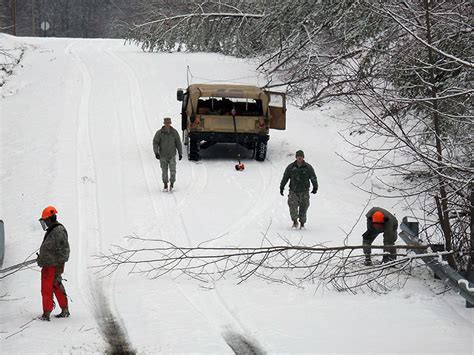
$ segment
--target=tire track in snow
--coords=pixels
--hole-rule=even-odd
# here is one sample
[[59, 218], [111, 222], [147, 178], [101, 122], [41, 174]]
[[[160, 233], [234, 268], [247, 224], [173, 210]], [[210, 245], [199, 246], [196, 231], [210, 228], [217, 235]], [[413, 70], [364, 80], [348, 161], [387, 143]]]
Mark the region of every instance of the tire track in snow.
[[[132, 66], [110, 49], [106, 52], [123, 66], [130, 85], [130, 98], [132, 105], [132, 116], [135, 128], [135, 135], [138, 149], [140, 150], [141, 161], [150, 197], [155, 214], [159, 218], [160, 215], [170, 215], [163, 220], [172, 219], [174, 215], [179, 215], [182, 228], [187, 229], [185, 221], [180, 210], [189, 204], [190, 197], [186, 197], [173, 208], [174, 214], [167, 213], [169, 209], [164, 209], [160, 208], [161, 202], [166, 201], [166, 196], [159, 194], [160, 190], [158, 186], [161, 184], [161, 174], [159, 170], [158, 164], [151, 163], [151, 160], [147, 160], [143, 157], [151, 155], [151, 144], [154, 133], [150, 125], [148, 116], [144, 108], [143, 97], [137, 76]], [[185, 196], [194, 196], [204, 189], [207, 184], [207, 169], [200, 164], [188, 163], [191, 167], [193, 177], [200, 176], [202, 179], [192, 178], [192, 184], [183, 191]], [[143, 139], [143, 136], [147, 136], [150, 143], [150, 149], [143, 153], [140, 143]], [[193, 244], [189, 238], [189, 231], [185, 232], [188, 244]], [[145, 119], [146, 125], [140, 124], [143, 120], [141, 117]], [[139, 111], [136, 114], [135, 110]]]
[[[158, 200], [155, 196], [159, 193], [157, 174], [153, 167], [151, 159], [146, 159], [151, 154], [149, 150], [145, 151], [141, 144], [143, 137], [148, 137], [147, 141], [149, 141], [151, 147], [152, 137], [148, 120], [145, 120], [147, 128], [143, 128], [143, 119], [146, 115], [141, 92], [140, 87], [134, 73], [124, 60], [114, 53], [112, 49], [109, 47], [104, 50], [114, 63], [125, 69], [125, 74], [128, 84], [130, 104], [130, 114], [135, 145], [140, 159], [140, 165], [146, 185], [150, 202], [155, 218], [158, 222], [159, 226], [160, 236], [162, 237], [166, 234], [163, 229], [164, 221], [168, 220]], [[132, 241], [129, 246], [135, 245], [137, 241]]]
[[[180, 210], [181, 206], [186, 204], [184, 203], [178, 203], [176, 199], [176, 194], [173, 193], [174, 207], [173, 209], [176, 213], [169, 213], [169, 209], [164, 209], [163, 213], [166, 217], [165, 220], [172, 220], [176, 215], [180, 220], [180, 224], [184, 231], [188, 245], [192, 245], [189, 231], [186, 226], [186, 222]], [[209, 317], [209, 312], [203, 310], [201, 306], [197, 305], [196, 303], [182, 287], [175, 280], [174, 284], [193, 309], [203, 316], [205, 319], [217, 329], [219, 329], [214, 320]], [[133, 85], [132, 91], [139, 94], [140, 98], [142, 97], [136, 76], [136, 74], [128, 64], [119, 57], [117, 59], [123, 62], [129, 69], [128, 73], [129, 75], [131, 85]], [[204, 181], [204, 183], [200, 183], [201, 189], [202, 191], [207, 184], [207, 169], [200, 169], [206, 171], [205, 179], [198, 179], [194, 178], [192, 187], [188, 188], [188, 191], [195, 191], [194, 186], [199, 184], [195, 182]], [[170, 206], [168, 196], [162, 194], [160, 199], [164, 205]], [[155, 178], [156, 184], [160, 184], [160, 179]], [[200, 165], [189, 162], [191, 166]], [[193, 169], [191, 173], [195, 174], [197, 169]], [[150, 195], [153, 195], [153, 191], [149, 188]], [[157, 169], [155, 169], [155, 176], [158, 176]], [[132, 100], [135, 104], [138, 100]], [[198, 174], [196, 175], [202, 176], [202, 174]], [[229, 334], [228, 330], [225, 334]], [[136, 104], [131, 106], [136, 107]], [[158, 214], [155, 209], [155, 214]]]
[[[153, 191], [152, 183], [153, 179], [152, 178], [153, 172], [150, 168], [146, 158], [148, 152], [144, 152], [140, 143], [144, 138], [137, 133], [140, 131], [139, 125], [141, 114], [145, 113], [143, 111], [137, 115], [136, 108], [137, 107], [143, 108], [143, 104], [141, 100], [137, 100], [137, 95], [134, 94], [131, 81], [127, 75], [128, 84], [130, 95], [130, 115], [132, 123], [132, 132], [134, 139], [133, 138], [140, 161], [140, 165], [148, 192], [148, 196], [156, 219], [161, 226], [160, 220], [166, 220], [161, 218], [163, 214], [159, 205], [153, 195], [159, 191]], [[108, 291], [110, 296], [109, 298], [117, 315], [119, 314], [117, 304], [113, 295], [116, 284], [117, 273], [112, 273], [112, 284]], [[109, 57], [112, 63], [119, 63], [122, 67], [121, 60], [113, 52], [110, 47], [106, 47], [102, 52]], [[133, 241], [128, 243], [130, 247], [135, 245], [138, 241]], [[120, 317], [119, 320], [123, 328], [125, 328], [125, 324]], [[125, 134], [129, 134], [128, 130]], [[162, 234], [160, 227], [160, 234]]]
[[[248, 226], [254, 226], [257, 220], [261, 220], [261, 215], [270, 208], [274, 203], [275, 190], [272, 190], [275, 180], [279, 179], [280, 173], [273, 161], [267, 158], [265, 162], [252, 162], [250, 169], [255, 168], [256, 166], [260, 178], [257, 180], [262, 182], [262, 187], [253, 193], [249, 192], [245, 185], [242, 184], [237, 177], [242, 172], [236, 172], [236, 175], [232, 175], [233, 185], [238, 187], [242, 190], [242, 194], [247, 194], [253, 199], [250, 209], [246, 209], [245, 212], [231, 222], [231, 223], [226, 229], [215, 234], [208, 239], [211, 241], [218, 240], [221, 235], [226, 235], [226, 238], [232, 240], [231, 236], [236, 236]], [[215, 245], [215, 242], [208, 242], [206, 246]], [[271, 172], [267, 171], [270, 166]]]
[[[208, 168], [203, 164], [195, 163], [187, 160], [187, 165], [191, 171], [191, 183], [182, 191], [184, 196], [177, 204], [177, 212], [182, 216], [180, 211], [189, 205], [190, 201], [196, 198], [203, 191], [204, 191], [208, 183]], [[133, 102], [139, 106], [141, 111], [140, 115], [145, 118], [150, 145], [151, 146], [152, 141], [155, 131], [152, 127], [151, 121], [144, 108], [143, 95], [142, 95], [140, 86], [138, 83], [138, 76], [133, 66], [131, 65], [124, 59], [109, 49], [108, 53], [122, 64], [128, 68], [129, 78], [130, 78], [129, 82], [133, 83], [133, 89], [139, 93]], [[161, 183], [161, 172], [158, 164], [151, 164], [153, 171], [153, 182], [158, 185]], [[153, 192], [153, 188], [149, 189], [150, 193], [154, 196]], [[145, 155], [150, 155], [152, 151], [147, 151]]]
[[[77, 192], [78, 228], [78, 244], [77, 279], [80, 280], [81, 285], [79, 289], [84, 300], [88, 304], [90, 309], [93, 309], [92, 300], [92, 294], [86, 296], [83, 291], [89, 289], [89, 285], [91, 281], [91, 277], [86, 271], [88, 266], [86, 260], [89, 248], [89, 233], [98, 239], [98, 222], [97, 214], [89, 212], [97, 209], [95, 196], [97, 192], [94, 182], [95, 176], [95, 167], [92, 158], [92, 149], [89, 128], [89, 116], [88, 118], [89, 104], [92, 88], [90, 73], [74, 47], [78, 47], [75, 41], [66, 48], [67, 53], [73, 56], [75, 63], [81, 74], [82, 83], [81, 96], [79, 102], [77, 125], [77, 145], [76, 149], [77, 159], [77, 172], [78, 188]], [[84, 220], [90, 220], [90, 227], [88, 228], [85, 224]], [[89, 48], [89, 44], [80, 49], [83, 50]], [[92, 207], [89, 210], [88, 205]]]
[[[160, 213], [158, 205], [158, 199], [154, 196], [159, 193], [159, 189], [152, 189], [151, 185], [153, 180], [157, 187], [161, 180], [156, 179], [156, 168], [153, 174], [148, 171], [153, 168], [148, 167], [150, 164], [145, 162], [141, 150], [139, 142], [141, 140], [137, 134], [138, 128], [137, 123], [140, 117], [144, 117], [146, 121], [148, 122], [144, 108], [140, 86], [135, 72], [129, 64], [119, 56], [109, 49], [106, 51], [115, 61], [125, 68], [125, 72], [130, 85], [130, 99], [132, 103], [131, 107], [137, 109], [138, 107], [142, 115], [135, 114], [135, 110], [132, 110], [132, 116], [135, 127], [135, 138], [137, 141], [138, 148], [140, 151], [141, 162], [143, 169], [147, 185], [150, 198], [151, 198], [155, 216], [159, 218], [160, 215], [166, 215], [165, 220], [172, 220], [173, 216], [165, 211], [168, 209], [165, 209]], [[176, 281], [175, 284], [185, 298], [195, 310], [204, 315], [204, 313], [193, 303], [182, 289]], [[151, 136], [151, 128], [147, 122], [148, 130], [142, 128], [142, 132], [148, 132], [150, 142], [152, 141]], [[189, 238], [189, 233], [185, 232], [188, 243], [191, 244], [191, 240]], [[165, 196], [160, 196], [160, 201], [166, 203]], [[181, 219], [183, 221], [182, 215], [178, 212]]]
[[[77, 142], [77, 168], [79, 184], [78, 190], [79, 238], [79, 255], [77, 268], [78, 280], [82, 280], [80, 290], [89, 289], [91, 293], [89, 297], [89, 307], [98, 318], [101, 332], [109, 345], [109, 350], [113, 352], [117, 350], [126, 350], [126, 353], [131, 353], [126, 333], [120, 326], [120, 317], [117, 321], [110, 310], [99, 281], [90, 274], [85, 275], [80, 271], [87, 270], [86, 259], [91, 252], [89, 242], [92, 237], [95, 242], [92, 252], [96, 254], [102, 251], [102, 241], [100, 217], [98, 202], [98, 189], [96, 167], [94, 156], [91, 132], [89, 124], [90, 102], [92, 90], [92, 79], [86, 64], [72, 46], [68, 46], [67, 50], [75, 59], [82, 75], [82, 94], [80, 100], [78, 113]], [[114, 301], [113, 295], [109, 292], [109, 297]], [[99, 300], [94, 299], [94, 294], [98, 296]]]
[[[191, 306], [219, 331], [226, 342], [233, 348], [229, 343], [229, 339], [234, 339], [237, 343], [239, 339], [246, 339], [242, 334], [248, 333], [244, 328], [239, 319], [231, 312], [226, 304], [222, 302], [222, 298], [214, 294], [212, 302], [208, 302], [209, 309], [205, 310], [192, 299], [176, 281], [174, 283]], [[135, 125], [135, 136], [138, 142], [140, 139], [136, 132], [140, 129], [137, 122], [140, 122], [139, 117], [144, 117], [147, 122], [149, 138], [151, 143], [151, 136], [152, 132], [144, 108], [143, 98], [137, 76], [132, 66], [108, 48], [108, 53], [124, 66], [126, 75], [129, 81], [131, 97], [132, 107], [139, 110], [140, 114], [132, 113], [133, 120]], [[180, 225], [189, 246], [192, 246], [192, 240], [189, 231], [186, 226], [186, 222], [180, 210], [187, 204], [186, 200], [178, 202], [175, 193], [172, 193], [173, 199], [169, 199], [163, 193], [160, 199], [171, 208], [164, 209], [167, 216], [166, 220], [173, 220], [173, 215], [177, 215], [180, 220]], [[207, 183], [207, 168], [199, 168], [205, 164], [196, 164], [189, 162], [192, 168], [197, 167], [192, 172], [198, 175], [200, 179], [194, 177], [193, 181], [204, 181], [195, 184], [186, 190], [191, 194], [195, 191], [194, 186], [199, 185], [198, 191], [203, 191]], [[210, 312], [216, 314], [216, 303], [221, 305], [221, 309], [227, 316], [226, 322], [218, 322], [209, 316]], [[159, 217], [155, 199], [155, 194], [150, 186], [151, 173], [145, 173], [149, 192], [152, 197], [155, 214]], [[162, 181], [157, 178], [157, 167], [154, 170], [154, 180], [157, 185]], [[142, 152], [141, 154], [144, 171], [148, 170]], [[145, 133], [146, 129], [141, 125], [141, 132]], [[202, 175], [203, 169], [206, 174], [203, 180]], [[169, 213], [170, 209], [175, 213]], [[234, 330], [239, 328], [239, 332]], [[209, 311], [213, 308], [213, 312]], [[226, 324], [224, 327], [222, 323]], [[228, 334], [234, 334], [233, 336]]]
[[[208, 171], [204, 164], [193, 163], [188, 160], [187, 163], [191, 171], [191, 183], [186, 188], [183, 199], [179, 202], [177, 208], [181, 216], [179, 211], [189, 205], [188, 201], [192, 201], [194, 197], [204, 190], [208, 183]], [[128, 68], [131, 80], [130, 83], [136, 83], [133, 86], [139, 93], [132, 102], [140, 107], [141, 113], [141, 117], [145, 117], [145, 120], [149, 137], [150, 145], [155, 132], [150, 121], [150, 117], [146, 114], [146, 110], [144, 108], [143, 96], [141, 93], [141, 89], [138, 83], [138, 76], [133, 66], [128, 63], [128, 62], [108, 48], [107, 53], [112, 57]], [[153, 174], [154, 178], [151, 180], [159, 184], [161, 181], [161, 173], [158, 164], [152, 164]], [[148, 183], [148, 189], [153, 197], [153, 187], [152, 189]], [[139, 145], [139, 137], [137, 136], [137, 145]], [[150, 155], [147, 151], [145, 155]], [[195, 178], [199, 175], [199, 179]], [[155, 207], [155, 213], [157, 210]], [[143, 158], [142, 161], [144, 163]]]
[[[172, 220], [173, 216], [167, 212], [167, 208], [160, 211], [158, 199], [154, 196], [160, 193], [159, 188], [153, 189], [152, 185], [154, 181], [155, 186], [158, 186], [160, 180], [158, 180], [156, 170], [150, 171], [151, 162], [145, 162], [144, 158], [145, 154], [140, 147], [140, 142], [142, 138], [139, 137], [137, 133], [139, 129], [137, 121], [138, 122], [144, 121], [139, 117], [146, 118], [145, 110], [143, 108], [143, 104], [141, 90], [135, 73], [129, 65], [121, 58], [108, 48], [107, 52], [113, 59], [123, 67], [124, 67], [130, 89], [130, 96], [132, 111], [132, 119], [134, 123], [134, 133], [141, 159], [141, 163], [144, 173], [148, 190], [155, 216], [159, 219], [161, 216], [165, 216], [164, 220]], [[208, 318], [195, 304], [184, 291], [176, 281], [174, 283], [180, 292], [190, 305], [199, 313]], [[141, 128], [142, 133], [148, 132], [150, 140], [152, 142], [150, 128], [148, 124], [148, 129]], [[160, 227], [161, 235], [164, 236], [163, 227]], [[161, 202], [165, 202], [163, 196], [161, 196]], [[140, 114], [136, 114], [135, 110], [141, 111]], [[188, 237], [188, 243], [191, 243], [190, 239]]]
[[[265, 352], [258, 344], [258, 342], [250, 336], [251, 332], [247, 330], [245, 326], [240, 320], [238, 316], [233, 312], [216, 284], [213, 289], [209, 291], [211, 294], [214, 302], [209, 302], [214, 310], [220, 304], [221, 315], [224, 312], [231, 321], [226, 324], [220, 324], [221, 334], [228, 345], [236, 354], [264, 354]], [[274, 180], [276, 171], [275, 165], [271, 163], [272, 171], [267, 183], [267, 176], [264, 172], [264, 165], [258, 162], [251, 166], [257, 166], [260, 177], [263, 184], [262, 188], [263, 192], [251, 194], [254, 198], [252, 205], [253, 207], [232, 223], [230, 227], [209, 240], [206, 246], [213, 246], [219, 238], [218, 237], [225, 234], [228, 239], [232, 240], [232, 236], [237, 234], [247, 226], [254, 223], [268, 207], [273, 203], [270, 197], [274, 192], [269, 188]], [[239, 175], [232, 175], [234, 183], [237, 186], [245, 193], [249, 193], [236, 177]]]

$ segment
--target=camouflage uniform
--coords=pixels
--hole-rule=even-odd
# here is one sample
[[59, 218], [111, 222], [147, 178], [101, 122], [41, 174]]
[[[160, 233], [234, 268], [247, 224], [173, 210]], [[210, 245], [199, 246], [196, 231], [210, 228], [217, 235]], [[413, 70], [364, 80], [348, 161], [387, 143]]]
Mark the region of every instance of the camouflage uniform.
[[[395, 216], [388, 211], [382, 208], [378, 207], [372, 207], [366, 215], [367, 219], [367, 231], [363, 233], [363, 246], [370, 246], [378, 235], [383, 232], [383, 240], [384, 246], [393, 246], [397, 238], [398, 221]], [[385, 221], [382, 228], [376, 228], [372, 221], [372, 217], [374, 213], [379, 211], [383, 213], [385, 217]], [[392, 260], [396, 259], [396, 250], [392, 248], [388, 249], [384, 249], [384, 252], [388, 252], [391, 254], [390, 257], [384, 255], [384, 261]], [[371, 252], [371, 248], [367, 247], [363, 248], [366, 258], [370, 259]]]
[[[163, 127], [155, 133], [153, 141], [153, 148], [155, 155], [159, 153], [160, 159], [160, 164], [162, 171], [162, 180], [164, 184], [169, 182], [174, 183], [176, 179], [176, 151], [178, 151], [179, 156], [182, 156], [182, 146], [179, 134], [173, 127], [165, 128], [167, 127]], [[170, 176], [168, 179], [168, 168], [170, 172]]]
[[312, 183], [314, 193], [317, 191], [318, 187], [317, 177], [313, 168], [309, 163], [304, 162], [299, 167], [296, 161], [290, 164], [289, 164], [285, 171], [280, 184], [280, 192], [282, 193], [287, 182], [290, 180], [289, 188], [288, 203], [291, 218], [295, 223], [299, 218], [299, 222], [303, 224], [306, 223], [306, 214], [310, 204], [309, 194], [310, 182]]

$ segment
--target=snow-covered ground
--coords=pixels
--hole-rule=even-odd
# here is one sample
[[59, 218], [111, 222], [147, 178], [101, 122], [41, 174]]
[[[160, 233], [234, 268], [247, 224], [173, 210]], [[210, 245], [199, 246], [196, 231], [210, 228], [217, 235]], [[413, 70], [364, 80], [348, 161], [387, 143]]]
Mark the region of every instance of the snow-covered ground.
[[[123, 237], [133, 234], [143, 238], [161, 238], [186, 247], [221, 236], [212, 245], [259, 246], [265, 230], [270, 241], [280, 243], [282, 237], [306, 244], [341, 245], [350, 229], [349, 244], [360, 244], [365, 225], [362, 221], [354, 226], [370, 197], [355, 187], [361, 183], [336, 153], [346, 153], [340, 133], [346, 126], [338, 119], [353, 114], [342, 106], [329, 105], [314, 111], [302, 112], [290, 105], [286, 131], [271, 131], [267, 160], [260, 164], [244, 154], [245, 171], [235, 172], [234, 147], [216, 146], [209, 149], [200, 163], [189, 162], [186, 158], [179, 162], [176, 190], [173, 194], [161, 192], [161, 172], [152, 150], [152, 138], [165, 116], [173, 117], [175, 127], [179, 129], [180, 103], [176, 101], [176, 88], [186, 86], [188, 65], [193, 76], [191, 82], [216, 81], [261, 84], [253, 63], [220, 55], [198, 54], [151, 54], [117, 40], [96, 40], [17, 38], [1, 35], [0, 44], [16, 42], [26, 44], [25, 57], [1, 89], [0, 108], [0, 218], [6, 222], [6, 244], [5, 267], [32, 257], [41, 243], [43, 234], [38, 219], [43, 208], [50, 203], [58, 207], [60, 220], [68, 230], [72, 253], [64, 274], [72, 317], [49, 322], [29, 321], [41, 313], [39, 268], [33, 267], [0, 281], [0, 315], [0, 354], [59, 353], [100, 353], [106, 349], [96, 321], [97, 291], [101, 288], [128, 335], [134, 349], [141, 353], [233, 353], [222, 336], [229, 330], [248, 337], [269, 353], [474, 353], [474, 310], [464, 308], [464, 300], [451, 292], [437, 296], [426, 280], [412, 279], [403, 288], [384, 295], [361, 293], [354, 295], [318, 289], [310, 283], [303, 289], [252, 279], [238, 286], [233, 279], [217, 283], [213, 289], [202, 288], [195, 280], [167, 277], [150, 280], [140, 275], [129, 276], [123, 271], [97, 282], [93, 256], [108, 251], [112, 244], [131, 246]], [[292, 160], [296, 149], [304, 149], [307, 161], [315, 167], [320, 186], [317, 196], [312, 195], [306, 231], [291, 230], [286, 198], [279, 195], [279, 183], [284, 169]], [[396, 201], [377, 200], [370, 203], [392, 209], [400, 219], [406, 214]]]

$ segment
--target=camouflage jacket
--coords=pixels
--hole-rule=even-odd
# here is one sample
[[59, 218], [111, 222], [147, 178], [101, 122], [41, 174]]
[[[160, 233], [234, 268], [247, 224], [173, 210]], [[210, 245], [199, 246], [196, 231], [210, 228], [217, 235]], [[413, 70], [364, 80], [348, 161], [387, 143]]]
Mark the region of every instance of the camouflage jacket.
[[161, 129], [157, 131], [154, 137], [153, 142], [153, 149], [155, 154], [160, 154], [160, 157], [164, 159], [170, 159], [176, 156], [176, 149], [179, 155], [182, 155], [182, 146], [178, 131], [172, 127], [168, 130], [163, 126]]
[[70, 252], [70, 250], [67, 231], [63, 225], [59, 223], [56, 223], [47, 229], [42, 243], [40, 249], [37, 261], [38, 266], [42, 267], [49, 266], [57, 266], [68, 261]]
[[315, 172], [313, 168], [310, 164], [305, 162], [300, 166], [297, 165], [296, 161], [290, 164], [289, 164], [285, 171], [282, 179], [280, 185], [280, 190], [283, 190], [289, 179], [290, 181], [289, 190], [295, 192], [301, 192], [308, 191], [310, 187], [310, 180], [314, 188], [318, 189], [318, 185], [317, 178]]

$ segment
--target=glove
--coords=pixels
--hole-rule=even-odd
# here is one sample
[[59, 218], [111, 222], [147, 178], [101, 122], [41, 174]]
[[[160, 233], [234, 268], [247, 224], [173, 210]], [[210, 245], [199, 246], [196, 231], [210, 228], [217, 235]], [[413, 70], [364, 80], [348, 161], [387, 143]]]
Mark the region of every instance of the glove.
[[312, 191], [311, 192], [312, 194], [316, 194], [318, 189], [317, 187], [313, 187]]
[[39, 258], [39, 253], [36, 253], [37, 257], [36, 260], [37, 264], [39, 267], [43, 267], [43, 265]]
[[280, 192], [281, 196], [284, 196], [284, 190], [282, 189], [280, 189]]
[[156, 160], [157, 158], [159, 161], [160, 157], [160, 154], [159, 153], [155, 153]]
[[179, 158], [179, 160], [182, 160], [182, 155], [180, 153]]

